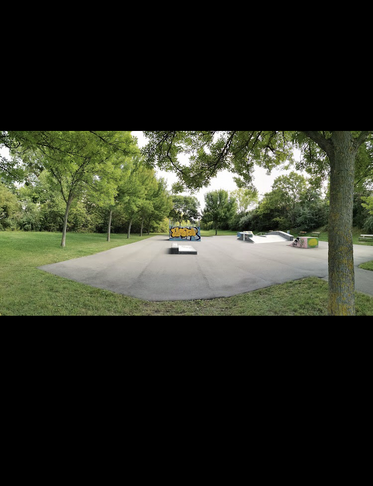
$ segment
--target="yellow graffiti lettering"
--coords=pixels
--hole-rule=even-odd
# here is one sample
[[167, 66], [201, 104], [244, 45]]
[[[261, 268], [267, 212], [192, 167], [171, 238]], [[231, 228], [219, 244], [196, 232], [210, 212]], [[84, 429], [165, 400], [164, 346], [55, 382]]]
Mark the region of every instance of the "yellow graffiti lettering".
[[180, 227], [170, 227], [170, 236], [173, 238], [182, 237], [182, 238], [199, 236], [198, 235], [198, 231], [196, 228]]
[[171, 236], [174, 237], [179, 237], [180, 235], [180, 229], [178, 227], [175, 227], [171, 228]]

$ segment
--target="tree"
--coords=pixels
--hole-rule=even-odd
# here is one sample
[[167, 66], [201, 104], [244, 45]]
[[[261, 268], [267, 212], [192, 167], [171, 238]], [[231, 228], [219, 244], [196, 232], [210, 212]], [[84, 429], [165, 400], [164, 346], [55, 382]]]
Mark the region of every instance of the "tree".
[[120, 203], [123, 198], [126, 184], [128, 180], [133, 169], [134, 160], [136, 160], [136, 155], [132, 157], [124, 157], [120, 165], [120, 170], [118, 176], [117, 186], [117, 190], [115, 195], [113, 201], [105, 202], [107, 203], [101, 206], [106, 214], [108, 219], [107, 228], [107, 241], [110, 242], [111, 236], [111, 231], [113, 211], [116, 207], [120, 206]]
[[155, 226], [168, 216], [172, 206], [171, 198], [168, 193], [166, 187], [166, 181], [161, 178], [158, 180], [153, 169], [150, 169], [145, 166], [141, 157], [135, 157], [127, 178], [121, 180], [118, 190], [117, 201], [115, 216], [117, 223], [120, 219], [122, 224], [127, 223], [127, 238], [130, 238], [132, 225], [138, 225], [141, 236], [145, 224], [149, 233], [151, 225]]
[[[291, 213], [289, 212], [290, 208], [290, 204], [287, 193], [286, 195], [279, 187], [265, 194], [262, 200], [259, 204], [256, 210], [256, 214], [260, 222], [260, 231], [265, 230], [267, 231], [271, 229], [280, 229], [284, 230], [285, 227], [289, 228], [292, 226], [290, 217]], [[251, 229], [255, 229], [255, 225], [254, 227]]]
[[326, 223], [326, 217], [327, 206], [325, 200], [321, 199], [320, 189], [315, 189], [311, 183], [305, 177], [294, 172], [287, 175], [280, 176], [274, 180], [272, 190], [264, 195], [264, 197], [255, 211], [256, 221], [256, 225], [260, 224], [260, 230], [278, 229], [282, 230], [291, 228], [296, 231], [303, 230], [310, 230]]
[[[252, 185], [252, 173], [254, 164], [265, 167], [270, 171], [273, 167], [286, 163], [294, 163], [292, 151], [295, 146], [301, 149], [302, 159], [295, 168], [302, 168], [320, 180], [328, 173], [330, 180], [330, 204], [328, 228], [328, 247], [329, 289], [328, 312], [332, 315], [351, 315], [355, 314], [354, 293], [354, 275], [352, 233], [352, 214], [355, 165], [357, 154], [361, 146], [371, 147], [373, 140], [373, 131], [221, 131], [156, 131], [158, 132], [143, 132], [150, 142], [142, 149], [150, 165], [158, 165], [161, 169], [174, 171], [187, 187], [193, 188], [205, 186], [219, 170], [228, 169], [237, 174], [242, 184]], [[184, 165], [178, 161], [178, 155], [184, 152], [189, 154], [189, 165]]]
[[139, 161], [132, 172], [126, 185], [127, 189], [125, 193], [125, 201], [123, 205], [128, 216], [128, 225], [127, 238], [130, 238], [131, 228], [133, 220], [144, 204], [146, 197], [147, 188], [150, 181], [152, 172], [148, 170], [142, 165], [142, 161]]
[[149, 229], [151, 219], [154, 213], [154, 205], [155, 195], [157, 191], [158, 187], [157, 181], [153, 172], [148, 175], [146, 182], [141, 184], [143, 185], [142, 189], [146, 189], [142, 192], [143, 198], [139, 202], [136, 214], [136, 216], [140, 223], [140, 236], [142, 236], [144, 224], [146, 220], [148, 223], [148, 227]]
[[236, 202], [234, 198], [230, 198], [227, 191], [220, 189], [221, 190], [211, 191], [205, 195], [205, 207], [203, 211], [202, 220], [204, 222], [212, 222], [215, 230], [215, 235], [217, 235], [217, 230], [222, 224], [227, 223], [234, 214], [236, 210]]
[[236, 199], [238, 213], [244, 213], [248, 210], [250, 206], [258, 202], [258, 194], [257, 190], [251, 190], [244, 187], [235, 190], [231, 192], [231, 196]]
[[373, 215], [373, 195], [369, 195], [371, 196], [363, 196], [361, 197], [362, 201], [365, 201], [362, 204], [362, 206], [368, 210], [369, 214]]
[[16, 197], [5, 185], [0, 182], [0, 230], [10, 228], [13, 224], [12, 218], [18, 214], [20, 210], [20, 206], [18, 201]]
[[151, 226], [155, 227], [161, 223], [169, 214], [172, 208], [172, 200], [167, 190], [167, 183], [164, 178], [157, 179], [154, 174], [154, 183], [149, 184], [144, 203], [140, 206], [139, 215], [141, 223], [140, 230], [140, 236], [142, 236], [143, 226], [146, 225], [149, 234]]
[[182, 220], [190, 220], [191, 224], [195, 224], [199, 220], [200, 216], [199, 211], [199, 203], [198, 199], [194, 196], [189, 196], [173, 195], [172, 197], [173, 207], [170, 213], [170, 218], [175, 221], [181, 223]]
[[307, 184], [305, 177], [293, 171], [290, 174], [277, 177], [272, 186], [272, 193], [276, 195], [276, 208], [282, 208], [286, 214], [286, 221], [285, 225], [291, 227], [295, 226], [297, 204], [300, 200], [302, 195], [306, 190]]
[[369, 142], [369, 140], [366, 144], [362, 144], [359, 148], [356, 158], [355, 167], [355, 187], [357, 191], [368, 190], [373, 190], [373, 141]]
[[367, 139], [369, 132], [336, 131], [327, 133], [312, 131], [303, 132], [320, 147], [327, 155], [330, 166], [330, 205], [328, 227], [328, 259], [329, 293], [328, 312], [332, 315], [355, 315], [355, 309], [354, 294], [355, 290], [353, 252], [352, 228], [354, 181], [355, 158], [360, 145]]

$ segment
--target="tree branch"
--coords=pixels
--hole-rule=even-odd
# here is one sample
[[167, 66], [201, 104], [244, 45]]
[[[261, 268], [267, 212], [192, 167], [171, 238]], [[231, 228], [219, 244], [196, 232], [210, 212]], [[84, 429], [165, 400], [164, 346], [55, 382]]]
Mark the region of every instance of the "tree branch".
[[[166, 156], [170, 161], [172, 165], [182, 176], [184, 175], [183, 170], [179, 168], [177, 164], [172, 160], [172, 158], [169, 153], [172, 147], [173, 141], [176, 135], [176, 131], [173, 131], [172, 134], [172, 138], [168, 147]], [[166, 134], [165, 140], [167, 139], [167, 135]]]
[[333, 148], [332, 141], [331, 143], [330, 139], [326, 139], [322, 134], [317, 131], [303, 131], [301, 132], [305, 134], [310, 138], [323, 150], [329, 155], [330, 152]]
[[234, 136], [236, 133], [236, 131], [232, 131], [222, 150], [213, 165], [213, 171], [210, 170], [210, 173], [214, 173], [220, 161], [225, 157], [229, 150], [233, 140]]
[[65, 196], [65, 193], [63, 187], [62, 181], [62, 177], [56, 172], [55, 171], [53, 167], [48, 168], [57, 181], [60, 187], [60, 191], [63, 198], [66, 204], [67, 204], [67, 200]]
[[370, 133], [373, 133], [370, 131], [361, 131], [361, 132], [358, 138], [354, 140], [355, 147], [358, 148], [367, 138]]

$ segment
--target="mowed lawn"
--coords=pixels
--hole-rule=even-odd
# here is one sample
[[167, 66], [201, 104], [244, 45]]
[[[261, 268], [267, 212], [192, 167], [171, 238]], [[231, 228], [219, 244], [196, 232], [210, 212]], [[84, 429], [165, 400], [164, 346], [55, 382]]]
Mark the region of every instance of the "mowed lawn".
[[[95, 288], [50, 274], [36, 268], [39, 266], [88, 255], [126, 244], [132, 244], [149, 236], [141, 237], [134, 235], [129, 239], [124, 235], [113, 234], [109, 244], [106, 240], [106, 234], [67, 233], [66, 248], [60, 248], [61, 233], [40, 232], [0, 232], [0, 315], [32, 316], [47, 315], [51, 316], [64, 315], [78, 316], [107, 315], [165, 315], [213, 316], [240, 315], [287, 315], [294, 316], [327, 314], [328, 285], [325, 281], [313, 277], [286, 283], [231, 297], [206, 300], [150, 302]], [[356, 292], [356, 310], [358, 315], [373, 315], [373, 297]]]

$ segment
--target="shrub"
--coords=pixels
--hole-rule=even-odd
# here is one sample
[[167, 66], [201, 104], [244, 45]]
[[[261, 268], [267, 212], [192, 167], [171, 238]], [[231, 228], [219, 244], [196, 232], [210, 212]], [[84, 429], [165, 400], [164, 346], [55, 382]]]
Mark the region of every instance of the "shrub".
[[373, 234], [373, 215], [371, 215], [365, 220], [363, 228], [363, 231], [370, 234]]

